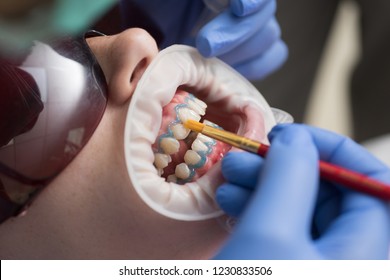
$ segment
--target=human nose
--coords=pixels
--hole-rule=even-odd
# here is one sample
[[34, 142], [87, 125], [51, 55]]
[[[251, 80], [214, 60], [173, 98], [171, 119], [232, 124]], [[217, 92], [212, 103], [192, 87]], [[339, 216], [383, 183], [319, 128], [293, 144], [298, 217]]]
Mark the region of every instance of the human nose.
[[118, 104], [122, 104], [128, 101], [134, 92], [137, 84], [142, 75], [146, 69], [158, 52], [157, 45], [155, 41], [147, 31], [137, 28], [131, 28], [116, 35], [99, 37], [95, 37], [87, 39], [89, 45], [96, 57], [104, 73], [108, 85], [109, 97], [109, 101]]

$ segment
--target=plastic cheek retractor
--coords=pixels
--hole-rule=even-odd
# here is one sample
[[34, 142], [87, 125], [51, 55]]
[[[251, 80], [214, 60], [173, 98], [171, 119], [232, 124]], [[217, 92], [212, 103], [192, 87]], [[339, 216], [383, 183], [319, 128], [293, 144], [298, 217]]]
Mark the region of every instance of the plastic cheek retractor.
[[163, 107], [170, 103], [177, 93], [184, 90], [206, 103], [208, 107], [206, 117], [225, 128], [245, 136], [267, 142], [267, 134], [276, 123], [273, 112], [265, 100], [255, 87], [229, 66], [217, 59], [205, 59], [194, 48], [180, 45], [175, 45], [161, 51], [149, 66], [139, 82], [130, 104], [128, 111], [125, 128], [125, 158], [131, 183], [142, 200], [151, 208], [163, 215], [174, 219], [190, 221], [214, 218], [223, 214], [216, 204], [214, 197], [215, 190], [223, 181], [218, 163], [211, 166], [204, 175], [194, 181], [180, 185], [173, 182], [169, 182], [161, 176], [154, 165], [155, 157], [155, 152], [152, 147], [158, 137], [161, 125], [166, 117], [163, 113]]

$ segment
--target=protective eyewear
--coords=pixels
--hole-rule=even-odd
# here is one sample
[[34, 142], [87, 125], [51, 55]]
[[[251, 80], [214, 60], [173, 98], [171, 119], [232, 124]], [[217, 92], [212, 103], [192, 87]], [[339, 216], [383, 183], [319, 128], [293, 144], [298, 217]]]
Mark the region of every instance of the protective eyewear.
[[94, 132], [100, 121], [107, 105], [107, 87], [103, 73], [97, 61], [87, 43], [85, 38], [104, 35], [95, 31], [91, 31], [79, 38], [73, 38], [69, 37], [45, 42], [34, 42], [28, 54], [17, 58], [0, 58], [0, 222], [18, 211], [35, 193], [49, 182], [67, 166], [86, 144]]

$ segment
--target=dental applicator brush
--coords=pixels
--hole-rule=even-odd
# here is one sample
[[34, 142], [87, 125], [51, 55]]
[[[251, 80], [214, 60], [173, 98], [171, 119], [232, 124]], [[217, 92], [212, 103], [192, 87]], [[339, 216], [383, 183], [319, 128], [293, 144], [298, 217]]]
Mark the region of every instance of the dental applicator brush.
[[[379, 198], [385, 200], [390, 201], [390, 186], [361, 174], [320, 160], [319, 165], [321, 178], [344, 186]], [[193, 120], [187, 120], [184, 124], [185, 127], [196, 132], [201, 133], [207, 136], [243, 150], [260, 155], [260, 156], [265, 157], [268, 150], [269, 146], [253, 140], [237, 135], [233, 133], [206, 125]]]

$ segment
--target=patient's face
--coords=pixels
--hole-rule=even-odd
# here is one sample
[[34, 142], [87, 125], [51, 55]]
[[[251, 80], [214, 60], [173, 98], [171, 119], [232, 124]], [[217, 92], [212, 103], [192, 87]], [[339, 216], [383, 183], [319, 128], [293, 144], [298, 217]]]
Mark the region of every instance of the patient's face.
[[238, 96], [236, 89], [246, 92], [247, 84], [239, 86], [230, 72], [220, 72], [218, 63], [209, 62], [186, 50], [161, 53], [157, 56], [158, 50], [154, 41], [147, 33], [139, 29], [130, 29], [118, 35], [92, 38], [88, 42], [103, 70], [109, 86], [109, 101], [101, 122], [87, 145], [65, 170], [48, 185], [24, 215], [8, 220], [0, 226], [0, 254], [2, 258], [29, 258], [152, 259], [189, 259], [210, 258], [222, 244], [228, 234], [221, 213], [213, 200], [214, 191], [222, 180], [217, 163], [229, 147], [216, 143], [209, 145], [210, 139], [192, 134], [181, 127], [181, 120], [188, 118], [202, 118], [217, 123], [225, 128], [265, 141], [267, 132], [272, 124], [268, 110], [250, 94]]

